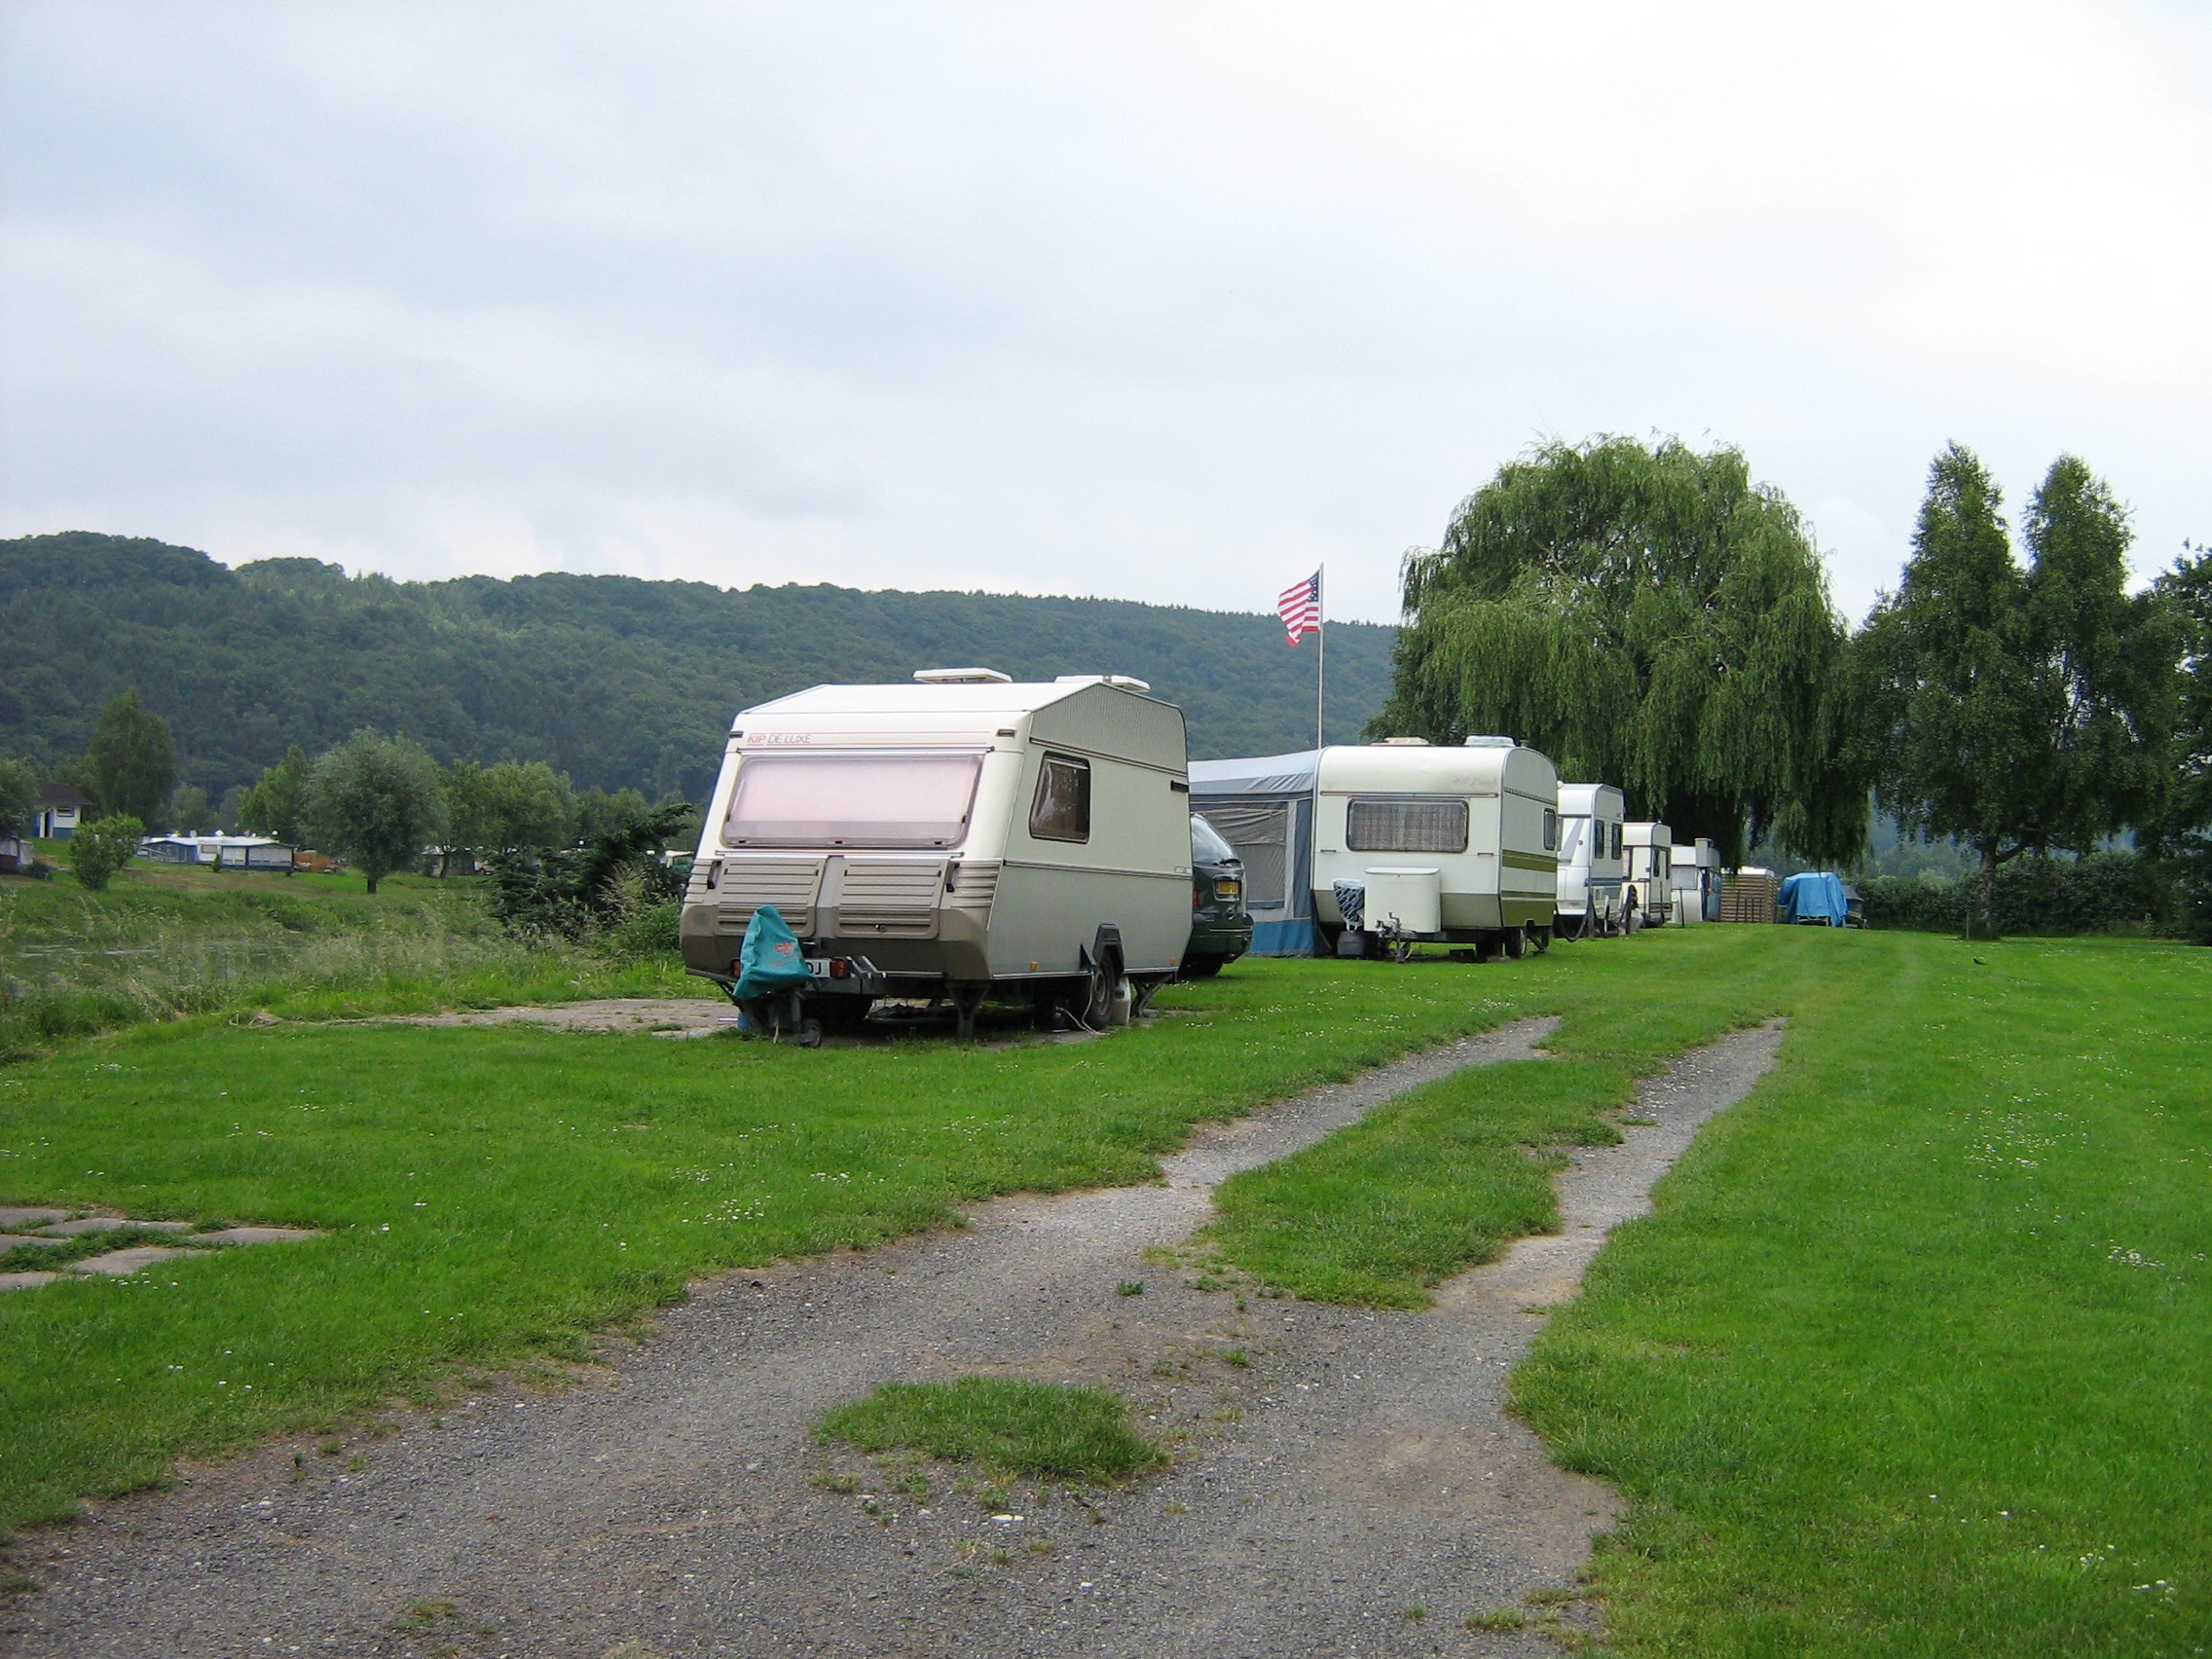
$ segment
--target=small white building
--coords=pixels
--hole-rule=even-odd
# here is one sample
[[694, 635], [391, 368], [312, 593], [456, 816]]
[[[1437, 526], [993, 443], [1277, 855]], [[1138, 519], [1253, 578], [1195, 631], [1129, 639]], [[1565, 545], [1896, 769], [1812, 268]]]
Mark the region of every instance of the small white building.
[[50, 783], [38, 787], [34, 801], [32, 834], [36, 838], [66, 839], [73, 835], [84, 820], [83, 815], [92, 802], [72, 785]]

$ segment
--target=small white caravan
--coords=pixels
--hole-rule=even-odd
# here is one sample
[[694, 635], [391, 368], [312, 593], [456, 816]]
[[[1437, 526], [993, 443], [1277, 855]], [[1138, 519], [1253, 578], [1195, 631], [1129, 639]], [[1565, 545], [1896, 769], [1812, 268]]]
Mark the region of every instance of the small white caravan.
[[1600, 784], [1561, 784], [1558, 793], [1561, 824], [1557, 887], [1558, 919], [1556, 925], [1562, 937], [1584, 938], [1616, 934], [1620, 929], [1624, 867], [1623, 827], [1625, 820], [1625, 796], [1617, 787]]
[[1390, 739], [1369, 746], [1325, 747], [1318, 756], [1311, 888], [1316, 918], [1326, 938], [1342, 951], [1346, 921], [1335, 892], [1340, 881], [1361, 887], [1364, 933], [1408, 940], [1467, 943], [1519, 956], [1526, 944], [1548, 945], [1556, 912], [1560, 818], [1556, 770], [1548, 756], [1504, 738], [1475, 738], [1458, 747], [1432, 747], [1419, 740]]
[[1624, 914], [1636, 927], [1663, 925], [1671, 919], [1672, 892], [1672, 830], [1665, 823], [1626, 823], [1623, 828], [1624, 865]]
[[1181, 711], [1124, 676], [1081, 676], [1024, 684], [988, 670], [926, 670], [910, 684], [823, 685], [746, 710], [736, 718], [683, 902], [681, 939], [688, 971], [733, 987], [744, 933], [756, 909], [771, 903], [800, 940], [813, 984], [809, 1014], [857, 1021], [876, 997], [945, 997], [966, 1035], [985, 996], [1071, 1007], [1089, 1023], [1125, 1022], [1133, 1000], [1172, 975], [1191, 932], [1192, 858], [1185, 725]]
[[1691, 843], [1671, 846], [1672, 920], [1675, 925], [1698, 925], [1717, 918], [1722, 866], [1719, 852], [1710, 838], [1698, 837]]

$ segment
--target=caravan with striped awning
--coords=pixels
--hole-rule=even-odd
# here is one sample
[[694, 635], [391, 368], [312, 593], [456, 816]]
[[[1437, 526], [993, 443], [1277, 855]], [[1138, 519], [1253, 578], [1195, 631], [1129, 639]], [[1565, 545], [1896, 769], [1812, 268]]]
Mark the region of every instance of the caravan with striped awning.
[[1246, 903], [1255, 921], [1254, 954], [1337, 953], [1347, 926], [1339, 887], [1361, 905], [1349, 953], [1365, 953], [1365, 940], [1382, 935], [1520, 954], [1526, 946], [1549, 944], [1556, 913], [1560, 829], [1557, 773], [1549, 757], [1503, 738], [1477, 737], [1451, 748], [1405, 738], [1250, 759], [1192, 762], [1192, 804], [1232, 845], [1246, 867]]

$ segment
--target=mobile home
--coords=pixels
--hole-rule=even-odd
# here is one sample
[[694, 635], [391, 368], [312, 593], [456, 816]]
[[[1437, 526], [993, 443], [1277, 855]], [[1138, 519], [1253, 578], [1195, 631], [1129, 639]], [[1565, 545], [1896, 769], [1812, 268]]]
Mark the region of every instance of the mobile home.
[[146, 837], [139, 843], [138, 854], [151, 861], [175, 865], [200, 865], [232, 871], [272, 871], [290, 873], [295, 866], [295, 848], [267, 836], [176, 834]]
[[943, 997], [953, 1005], [964, 1035], [986, 996], [1069, 1007], [1090, 1023], [1126, 1020], [1132, 999], [1173, 974], [1190, 933], [1193, 872], [1184, 716], [1139, 681], [1110, 676], [1069, 676], [1050, 683], [1018, 683], [986, 669], [922, 671], [911, 685], [823, 685], [743, 711], [734, 722], [683, 902], [681, 934], [687, 970], [730, 988], [739, 977], [739, 947], [756, 908], [772, 903], [801, 941], [814, 987], [808, 1006], [826, 1017], [858, 1018], [876, 997]]
[[1624, 873], [1623, 827], [1625, 820], [1625, 797], [1618, 788], [1601, 784], [1563, 784], [1559, 787], [1560, 839], [1557, 885], [1558, 928], [1562, 937], [1576, 938], [1607, 935], [1619, 932]]
[[[1359, 889], [1362, 926], [1347, 948], [1362, 954], [1371, 936], [1502, 948], [1517, 956], [1526, 942], [1548, 943], [1556, 912], [1560, 820], [1556, 774], [1549, 757], [1501, 738], [1475, 738], [1453, 748], [1401, 739], [1253, 759], [1194, 763], [1193, 801], [1244, 859], [1258, 954], [1339, 949], [1346, 922], [1335, 892], [1339, 883]], [[1270, 938], [1260, 931], [1278, 917], [1284, 925]]]
[[1433, 747], [1419, 739], [1386, 739], [1373, 745], [1320, 751], [1312, 886], [1316, 916], [1324, 936], [1335, 943], [1345, 927], [1335, 887], [1354, 883], [1362, 889], [1365, 931], [1425, 940], [1501, 947], [1516, 956], [1526, 943], [1548, 944], [1555, 920], [1560, 820], [1556, 771], [1549, 757], [1505, 738], [1471, 737], [1458, 747]]
[[1634, 914], [1638, 926], [1662, 925], [1670, 919], [1673, 894], [1671, 828], [1661, 822], [1626, 823], [1623, 828], [1624, 914]]
[[1675, 925], [1695, 925], [1718, 920], [1722, 864], [1718, 850], [1709, 838], [1697, 837], [1691, 844], [1676, 844], [1670, 848], [1674, 916]]

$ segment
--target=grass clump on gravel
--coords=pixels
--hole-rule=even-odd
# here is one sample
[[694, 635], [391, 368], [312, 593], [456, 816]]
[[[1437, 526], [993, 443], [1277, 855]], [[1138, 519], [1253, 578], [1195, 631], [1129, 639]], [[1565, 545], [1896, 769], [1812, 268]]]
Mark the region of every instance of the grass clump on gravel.
[[839, 1440], [868, 1454], [910, 1449], [949, 1462], [975, 1462], [1002, 1475], [1107, 1483], [1133, 1478], [1162, 1466], [1168, 1459], [1161, 1448], [1129, 1426], [1127, 1401], [1102, 1390], [1011, 1379], [971, 1377], [948, 1383], [886, 1383], [866, 1398], [832, 1410], [817, 1425], [822, 1439]]

